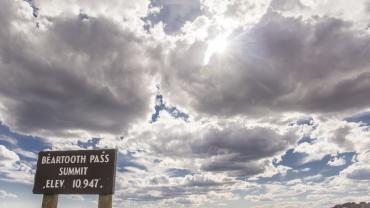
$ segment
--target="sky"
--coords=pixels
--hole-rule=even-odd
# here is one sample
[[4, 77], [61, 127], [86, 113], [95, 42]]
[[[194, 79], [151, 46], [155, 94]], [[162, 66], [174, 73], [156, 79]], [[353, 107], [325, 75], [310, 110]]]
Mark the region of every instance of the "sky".
[[[107, 148], [117, 148], [118, 154], [114, 207], [167, 208], [179, 207], [196, 208], [298, 208], [302, 207], [327, 208], [346, 202], [370, 201], [370, 0], [322, 0], [126, 0], [122, 1], [72, 0], [0, 0], [0, 207], [33, 208], [40, 207], [42, 196], [32, 194], [33, 183], [38, 152], [44, 150], [69, 150]], [[97, 195], [60, 195], [59, 207], [97, 207]]]

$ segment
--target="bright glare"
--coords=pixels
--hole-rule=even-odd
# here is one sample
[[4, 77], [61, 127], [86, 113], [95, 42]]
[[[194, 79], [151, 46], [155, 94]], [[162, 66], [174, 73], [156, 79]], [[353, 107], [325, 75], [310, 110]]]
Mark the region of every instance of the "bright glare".
[[205, 51], [205, 56], [203, 62], [204, 65], [207, 65], [210, 59], [213, 54], [222, 54], [225, 50], [227, 47], [227, 42], [226, 37], [222, 36], [219, 36], [214, 39], [208, 42], [208, 47], [206, 53]]
[[225, 49], [227, 44], [226, 39], [226, 38], [221, 37], [217, 37], [217, 38], [211, 41], [210, 40], [209, 46], [209, 50], [214, 52], [215, 53], [222, 53]]

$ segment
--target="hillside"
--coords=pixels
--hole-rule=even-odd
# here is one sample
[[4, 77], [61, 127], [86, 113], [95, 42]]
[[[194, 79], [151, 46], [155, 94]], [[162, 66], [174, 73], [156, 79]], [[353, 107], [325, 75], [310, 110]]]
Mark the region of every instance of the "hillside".
[[357, 203], [359, 204], [352, 202], [348, 202], [350, 203], [347, 203], [339, 205], [336, 205], [332, 208], [370, 208], [370, 203], [364, 203], [366, 202]]

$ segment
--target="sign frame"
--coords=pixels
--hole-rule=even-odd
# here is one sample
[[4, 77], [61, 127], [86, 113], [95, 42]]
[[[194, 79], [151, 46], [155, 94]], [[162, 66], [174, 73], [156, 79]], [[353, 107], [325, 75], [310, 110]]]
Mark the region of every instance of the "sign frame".
[[[34, 181], [33, 192], [35, 194], [43, 194], [42, 208], [57, 208], [58, 200], [58, 194], [99, 194], [98, 208], [112, 208], [112, 197], [115, 191], [115, 184], [118, 153], [118, 148], [113, 149], [103, 149], [81, 150], [53, 151], [39, 151]], [[55, 180], [54, 187], [48, 186], [53, 180]], [[75, 181], [79, 181], [79, 185], [77, 186]], [[59, 179], [59, 188], [56, 184]], [[67, 163], [67, 157], [69, 158]], [[100, 176], [100, 178], [95, 178]]]

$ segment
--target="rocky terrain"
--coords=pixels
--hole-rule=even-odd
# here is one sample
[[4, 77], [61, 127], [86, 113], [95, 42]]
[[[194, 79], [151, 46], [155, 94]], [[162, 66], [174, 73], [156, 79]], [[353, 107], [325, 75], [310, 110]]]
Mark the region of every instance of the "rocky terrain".
[[366, 203], [364, 202], [358, 203], [351, 202], [347, 203], [339, 205], [336, 205], [332, 208], [370, 208], [370, 203]]

